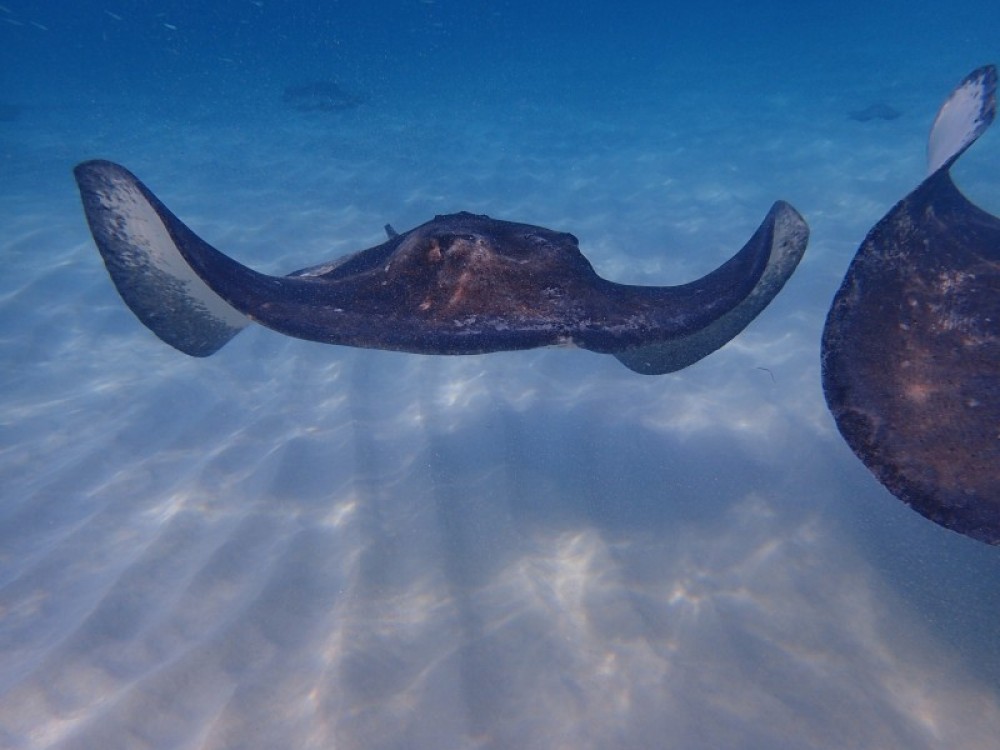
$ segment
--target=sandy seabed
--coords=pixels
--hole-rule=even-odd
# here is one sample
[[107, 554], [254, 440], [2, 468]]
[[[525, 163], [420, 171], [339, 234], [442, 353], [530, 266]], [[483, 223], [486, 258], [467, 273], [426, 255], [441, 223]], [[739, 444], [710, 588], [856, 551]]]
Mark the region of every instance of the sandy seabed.
[[[925, 522], [883, 491], [843, 445], [824, 407], [819, 382], [819, 333], [828, 303], [863, 233], [922, 176], [923, 144], [937, 96], [903, 103], [927, 116], [860, 124], [843, 116], [853, 103], [830, 99], [806, 114], [780, 93], [726, 103], [726, 121], [708, 111], [715, 99], [679, 95], [664, 112], [641, 100], [614, 111], [540, 101], [529, 93], [495, 111], [484, 105], [464, 121], [430, 116], [415, 102], [373, 103], [335, 116], [290, 114], [277, 106], [187, 113], [93, 108], [32, 113], [0, 126], [5, 168], [18, 177], [0, 187], [0, 613], [0, 748], [907, 748], [993, 748], [1000, 733], [1000, 659], [996, 636], [996, 551]], [[806, 259], [782, 295], [742, 336], [700, 364], [673, 376], [639, 377], [608, 357], [565, 349], [441, 359], [327, 347], [251, 328], [211, 359], [193, 360], [165, 346], [137, 323], [117, 296], [89, 239], [70, 176], [73, 163], [96, 156], [124, 162], [202, 237], [249, 265], [278, 274], [378, 243], [386, 221], [402, 231], [440, 213], [469, 210], [573, 232], [601, 275], [629, 283], [681, 283], [708, 272], [743, 244], [774, 199], [788, 199], [806, 215], [814, 233]], [[958, 179], [985, 207], [1000, 207], [999, 140], [993, 132], [965, 158]]]

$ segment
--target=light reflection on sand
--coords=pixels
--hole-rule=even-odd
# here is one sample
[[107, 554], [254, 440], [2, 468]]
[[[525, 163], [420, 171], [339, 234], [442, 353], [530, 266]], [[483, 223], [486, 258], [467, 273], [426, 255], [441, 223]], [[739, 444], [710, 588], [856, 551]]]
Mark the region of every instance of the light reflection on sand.
[[[615, 508], [647, 499], [618, 495], [619, 480], [610, 475], [589, 505], [580, 506], [558, 442], [571, 434], [600, 446], [602, 466], [634, 466], [610, 434], [640, 430], [653, 453], [680, 453], [710, 473], [722, 467], [699, 447], [706, 439], [755, 457], [759, 479], [782, 469], [782, 449], [791, 440], [825, 440], [751, 369], [705, 366], [705, 380], [684, 374], [656, 381], [606, 371], [584, 352], [558, 351], [450, 360], [342, 351], [333, 365], [322, 348], [271, 340], [261, 331], [242, 346], [271, 348], [274, 373], [240, 359], [215, 361], [215, 383], [186, 405], [187, 383], [203, 379], [184, 360], [153, 378], [126, 377], [117, 386], [99, 369], [60, 403], [26, 404], [16, 418], [61, 411], [68, 441], [53, 432], [21, 468], [24, 513], [42, 477], [30, 469], [57, 447], [79, 487], [48, 499], [57, 532], [37, 554], [6, 559], [4, 664], [9, 664], [0, 723], [28, 746], [72, 746], [117, 741], [168, 747], [184, 736], [206, 747], [291, 744], [388, 746], [405, 738], [415, 746], [590, 747], [654, 742], [666, 732], [725, 747], [742, 738], [761, 745], [792, 736], [813, 747], [832, 735], [844, 743], [928, 747], [961, 735], [963, 747], [987, 747], [1000, 720], [998, 702], [956, 668], [826, 522], [818, 509], [804, 513], [766, 489], [719, 500], [722, 515], [635, 527]], [[88, 477], [78, 463], [101, 445], [118, 459]], [[43, 540], [46, 529], [22, 514], [19, 535]], [[85, 427], [106, 400], [106, 417], [96, 442]], [[82, 507], [72, 528], [59, 520], [68, 498]], [[646, 488], [650, 501], [669, 504], [674, 487]], [[563, 368], [599, 367], [566, 383]], [[126, 395], [133, 406], [122, 419], [111, 406]], [[166, 418], [157, 401], [185, 409], [183, 416]], [[521, 438], [535, 460], [514, 459]], [[773, 450], [753, 452], [750, 443], [774, 442]], [[780, 363], [783, 372], [804, 366], [796, 359]], [[155, 453], [133, 447], [144, 440], [158, 446]], [[505, 432], [517, 424], [539, 435]]]

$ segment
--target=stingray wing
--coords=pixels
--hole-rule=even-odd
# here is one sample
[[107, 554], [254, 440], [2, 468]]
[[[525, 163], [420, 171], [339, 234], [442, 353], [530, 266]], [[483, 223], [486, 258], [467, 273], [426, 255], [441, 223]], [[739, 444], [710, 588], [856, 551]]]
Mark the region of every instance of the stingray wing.
[[974, 71], [958, 86], [940, 110], [932, 129], [928, 146], [929, 178], [900, 202], [870, 231], [855, 257], [829, 311], [822, 339], [823, 385], [827, 403], [846, 442], [877, 478], [894, 494], [923, 515], [948, 528], [992, 544], [1000, 544], [1000, 220], [971, 204], [952, 183], [948, 168], [991, 125], [995, 112], [996, 69], [991, 66]]
[[[772, 208], [745, 248], [766, 259], [763, 271], [749, 293], [744, 295], [737, 304], [701, 327], [693, 327], [691, 331], [658, 343], [626, 349], [615, 353], [615, 357], [632, 370], [642, 374], [662, 374], [677, 371], [694, 363], [726, 344], [741, 332], [771, 301], [782, 288], [797, 266], [805, 251], [809, 235], [808, 226], [797, 211], [788, 204], [778, 201]], [[703, 280], [708, 287], [721, 285], [723, 281], [720, 272], [723, 268]]]
[[187, 247], [189, 253], [215, 252], [184, 225], [133, 175], [122, 167], [108, 161], [90, 161], [78, 165], [74, 170], [89, 227], [109, 273], [123, 299], [142, 322], [166, 343], [192, 356], [207, 356], [218, 350], [251, 321], [215, 293], [191, 267], [181, 249]]

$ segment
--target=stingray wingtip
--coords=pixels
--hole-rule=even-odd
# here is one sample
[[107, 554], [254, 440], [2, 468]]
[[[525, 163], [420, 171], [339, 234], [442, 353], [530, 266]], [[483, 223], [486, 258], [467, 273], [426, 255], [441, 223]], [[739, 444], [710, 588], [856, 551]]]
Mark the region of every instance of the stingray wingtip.
[[993, 64], [983, 66], [971, 72], [955, 88], [940, 108], [932, 126], [927, 145], [928, 174], [932, 175], [947, 168], [987, 130], [995, 119], [996, 107], [997, 69]]

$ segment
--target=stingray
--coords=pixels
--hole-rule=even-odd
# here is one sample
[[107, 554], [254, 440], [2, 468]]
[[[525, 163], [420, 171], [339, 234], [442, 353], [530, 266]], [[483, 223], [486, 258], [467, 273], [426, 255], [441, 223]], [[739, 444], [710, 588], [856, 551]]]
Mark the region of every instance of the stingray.
[[74, 169], [91, 233], [120, 295], [142, 323], [167, 343], [191, 356], [210, 356], [252, 321], [296, 338], [332, 344], [428, 354], [472, 354], [569, 344], [614, 356], [634, 371], [653, 375], [678, 370], [706, 356], [738, 334], [777, 294], [800, 260], [807, 244], [808, 227], [791, 205], [778, 201], [743, 248], [715, 271], [692, 283], [660, 287], [617, 284], [600, 277], [580, 251], [576, 237], [568, 233], [464, 212], [440, 216], [400, 235], [387, 226], [388, 241], [352, 255], [282, 276], [260, 274], [214, 249], [180, 221], [129, 170], [108, 161], [86, 161]]
[[923, 182], [888, 212], [868, 234], [852, 262], [828, 314], [822, 340], [822, 374], [825, 397], [839, 429], [849, 446], [890, 492], [935, 523], [990, 544], [1000, 544], [1000, 220], [972, 204], [956, 187], [949, 173], [953, 164], [988, 128], [995, 117], [996, 68], [989, 66], [974, 71], [959, 84], [939, 111], [931, 129], [928, 147], [929, 174]]
[[848, 113], [849, 118], [861, 122], [867, 122], [878, 119], [889, 121], [897, 119], [903, 114], [889, 104], [882, 102], [876, 102], [860, 110], [855, 110]]
[[344, 90], [340, 85], [333, 81], [318, 81], [310, 83], [293, 86], [288, 86], [284, 89], [282, 99], [284, 103], [301, 112], [321, 112], [330, 113], [343, 111], [357, 107], [365, 102], [364, 98]]

